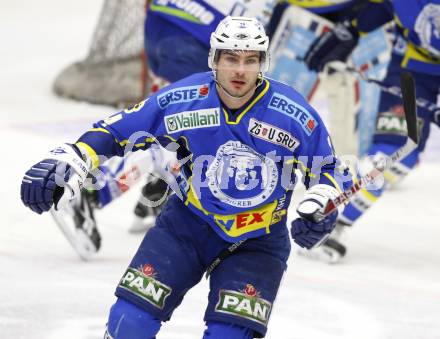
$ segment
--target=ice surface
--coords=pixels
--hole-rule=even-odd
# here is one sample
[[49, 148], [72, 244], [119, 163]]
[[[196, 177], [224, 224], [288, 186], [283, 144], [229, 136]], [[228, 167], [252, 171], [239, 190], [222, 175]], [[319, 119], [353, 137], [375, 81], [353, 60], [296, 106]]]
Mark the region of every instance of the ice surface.
[[[41, 159], [49, 148], [63, 141], [73, 141], [91, 122], [114, 110], [107, 107], [80, 104], [55, 97], [51, 92], [51, 81], [63, 66], [85, 55], [102, 1], [47, 0], [33, 1], [2, 1], [0, 5], [0, 39], [2, 43], [0, 87], [0, 131], [3, 143], [0, 198], [0, 339], [83, 339], [102, 338], [108, 310], [114, 300], [113, 291], [142, 238], [126, 232], [138, 190], [134, 190], [96, 215], [104, 238], [102, 250], [92, 261], [85, 263], [79, 260], [48, 215], [37, 216], [22, 206], [18, 196], [21, 178], [30, 165]], [[434, 134], [423, 162], [398, 189], [388, 193], [349, 233], [349, 255], [341, 265], [330, 266], [292, 255], [270, 322], [267, 339], [440, 339], [440, 214], [439, 201], [440, 146], [438, 129], [433, 128]], [[158, 338], [200, 338], [204, 327], [202, 320], [208, 289], [207, 281], [203, 281], [190, 291], [170, 322], [164, 324]]]

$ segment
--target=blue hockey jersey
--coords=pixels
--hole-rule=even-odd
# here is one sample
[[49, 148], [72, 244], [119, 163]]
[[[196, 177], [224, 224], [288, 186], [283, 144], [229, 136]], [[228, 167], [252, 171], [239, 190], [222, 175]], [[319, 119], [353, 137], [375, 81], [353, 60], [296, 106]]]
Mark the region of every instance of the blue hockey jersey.
[[399, 40], [397, 41], [395, 51], [402, 50], [404, 58], [401, 66], [417, 72], [440, 75], [440, 0], [370, 0], [371, 4], [363, 11], [362, 11], [357, 19], [357, 24], [360, 31], [368, 32], [378, 27], [388, 21], [394, 20], [401, 40], [405, 42], [405, 46], [399, 46]]
[[122, 155], [125, 146], [135, 150], [148, 148], [148, 144], [159, 140], [162, 145], [175, 140], [181, 146], [180, 151], [190, 159], [183, 169], [188, 184], [187, 189], [182, 192], [185, 203], [192, 211], [208, 222], [223, 239], [233, 242], [243, 238], [256, 237], [271, 232], [271, 226], [285, 219], [293, 188], [296, 181], [295, 168], [302, 170], [305, 186], [322, 183], [338, 187], [335, 177], [335, 158], [328, 133], [318, 114], [293, 88], [273, 80], [264, 78], [253, 98], [236, 112], [232, 112], [221, 103], [211, 71], [193, 75], [164, 88], [144, 101], [129, 109], [119, 112], [100, 122], [80, 139], [82, 149], [87, 148], [91, 154]]

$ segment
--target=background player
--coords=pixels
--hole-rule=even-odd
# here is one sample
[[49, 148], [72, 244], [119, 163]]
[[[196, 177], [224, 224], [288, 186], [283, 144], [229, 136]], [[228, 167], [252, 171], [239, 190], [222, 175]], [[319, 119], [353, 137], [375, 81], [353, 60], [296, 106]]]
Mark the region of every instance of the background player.
[[[334, 23], [339, 21], [348, 16], [352, 16], [364, 6], [365, 1], [298, 1], [292, 0], [279, 3], [275, 8], [269, 26], [269, 31], [273, 36], [271, 47], [271, 53], [274, 61], [269, 76], [291, 85], [310, 100], [318, 99], [313, 103], [324, 106], [328, 106], [329, 114], [325, 117], [332, 135], [332, 141], [338, 154], [350, 155], [354, 156], [365, 154], [368, 145], [371, 141], [377, 109], [379, 91], [377, 87], [359, 79], [350, 72], [323, 72], [319, 75], [315, 72], [309, 70], [302, 60], [312, 42], [319, 36], [333, 27]], [[361, 69], [369, 77], [380, 79], [383, 75], [390, 52], [390, 45], [384, 29], [379, 29], [363, 36], [350, 59], [350, 66]]]
[[[338, 218], [338, 226], [329, 241], [311, 254], [329, 262], [335, 262], [345, 255], [345, 247], [340, 241], [340, 233], [346, 226], [350, 226], [368, 209], [373, 205], [387, 187], [402, 180], [416, 164], [429, 136], [431, 122], [438, 123], [435, 112], [429, 108], [429, 103], [435, 104], [439, 93], [440, 73], [440, 1], [389, 0], [371, 2], [358, 15], [337, 25], [335, 29], [325, 34], [312, 45], [305, 58], [307, 64], [312, 70], [321, 71], [327, 63], [333, 61], [345, 61], [357, 44], [361, 33], [370, 31], [384, 24], [394, 20], [397, 37], [393, 46], [391, 61], [383, 85], [399, 89], [399, 76], [403, 69], [411, 71], [415, 79], [418, 99], [425, 103], [425, 107], [419, 107], [418, 111], [419, 119], [420, 141], [419, 147], [399, 163], [394, 166], [385, 175], [386, 185], [379, 189], [364, 190], [353, 198]], [[381, 158], [394, 152], [404, 143], [406, 130], [403, 108], [399, 97], [388, 93], [381, 93], [379, 110], [373, 142], [368, 152], [372, 159]]]

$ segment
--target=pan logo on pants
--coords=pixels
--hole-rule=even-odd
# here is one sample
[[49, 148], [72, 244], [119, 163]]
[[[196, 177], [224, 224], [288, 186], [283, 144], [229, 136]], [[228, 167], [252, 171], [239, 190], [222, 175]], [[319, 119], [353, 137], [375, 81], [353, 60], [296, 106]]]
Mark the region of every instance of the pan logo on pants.
[[268, 301], [260, 297], [258, 292], [251, 284], [247, 284], [243, 292], [241, 292], [230, 290], [219, 290], [219, 299], [215, 309], [216, 312], [224, 313], [234, 315], [254, 321], [266, 326], [269, 319], [272, 304]]
[[119, 287], [129, 291], [153, 305], [163, 310], [166, 298], [172, 293], [172, 289], [155, 278], [154, 268], [148, 264], [136, 269], [129, 267], [120, 282]]

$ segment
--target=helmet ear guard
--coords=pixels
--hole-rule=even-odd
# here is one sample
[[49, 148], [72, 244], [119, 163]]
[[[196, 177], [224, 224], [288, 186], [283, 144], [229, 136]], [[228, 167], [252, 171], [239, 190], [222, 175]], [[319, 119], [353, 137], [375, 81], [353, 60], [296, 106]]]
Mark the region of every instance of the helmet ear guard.
[[269, 71], [270, 61], [270, 57], [268, 52], [269, 40], [265, 32], [262, 24], [254, 18], [242, 17], [234, 17], [228, 16], [220, 22], [215, 31], [211, 34], [210, 43], [211, 47], [209, 52], [208, 61], [208, 65], [214, 72], [214, 68], [216, 56], [218, 50], [230, 50], [253, 51], [258, 51], [262, 54], [261, 59], [260, 72], [263, 73]]
[[213, 52], [212, 47], [209, 51], [208, 58], [208, 67], [211, 69], [213, 69], [214, 65], [214, 59], [215, 55], [214, 55], [216, 51], [214, 50]]

